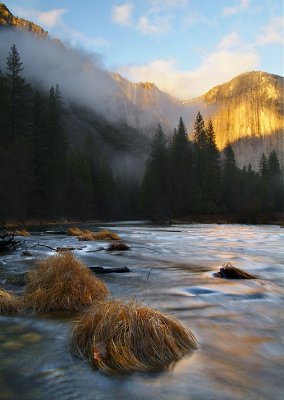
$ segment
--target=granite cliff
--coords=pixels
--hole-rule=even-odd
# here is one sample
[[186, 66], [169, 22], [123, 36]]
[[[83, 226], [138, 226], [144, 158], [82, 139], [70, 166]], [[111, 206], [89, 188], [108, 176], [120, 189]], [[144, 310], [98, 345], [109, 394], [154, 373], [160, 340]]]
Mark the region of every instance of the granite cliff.
[[[259, 158], [262, 152], [267, 154], [275, 148], [283, 166], [284, 162], [284, 146], [283, 77], [259, 71], [249, 72], [240, 75], [226, 83], [216, 86], [200, 97], [187, 101], [182, 102], [163, 92], [153, 83], [146, 82], [132, 83], [120, 75], [89, 64], [83, 57], [77, 54], [76, 62], [73, 57], [67, 60], [68, 51], [60, 46], [54, 57], [48, 56], [47, 60], [37, 52], [37, 61], [40, 56], [45, 67], [45, 71], [40, 75], [44, 68], [30, 67], [30, 76], [37, 76], [37, 82], [46, 80], [49, 75], [49, 71], [54, 71], [53, 76], [63, 89], [64, 94], [73, 101], [89, 106], [99, 113], [104, 112], [106, 116], [114, 122], [118, 120], [124, 120], [127, 124], [144, 132], [151, 136], [158, 123], [162, 125], [165, 132], [171, 134], [178, 123], [179, 117], [182, 116], [191, 134], [195, 117], [199, 110], [206, 120], [212, 119], [219, 149], [223, 150], [228, 142], [232, 143], [238, 161], [240, 166], [246, 165], [251, 161], [254, 168], [258, 167]], [[31, 22], [14, 16], [3, 3], [0, 3], [0, 26], [29, 32], [41, 39], [49, 39], [48, 33], [39, 26]], [[75, 90], [76, 98], [75, 100], [69, 80], [65, 82], [67, 76], [72, 75], [72, 85], [76, 85], [76, 78], [82, 87], [81, 77], [74, 75], [74, 71], [84, 72], [84, 79], [88, 82], [81, 91]], [[60, 76], [58, 65], [61, 56], [63, 64], [68, 65], [67, 74], [63, 71], [65, 67], [61, 66], [63, 72]], [[25, 62], [25, 72], [29, 74], [29, 64]], [[81, 67], [71, 68], [73, 64]], [[29, 59], [36, 59], [29, 55]]]
[[284, 93], [283, 87], [284, 81], [283, 77], [259, 71], [254, 71], [241, 74], [230, 81], [221, 85], [216, 86], [199, 98], [184, 103], [184, 105], [190, 109], [198, 103], [200, 111], [212, 119], [213, 124], [216, 134], [216, 138], [219, 149], [222, 150], [228, 142], [232, 143], [236, 155], [239, 162], [240, 166], [247, 165], [250, 160], [256, 169], [258, 166], [259, 158], [262, 152], [267, 154], [275, 148], [283, 166], [284, 162], [284, 111], [283, 107]]
[[25, 31], [33, 33], [36, 37], [41, 38], [47, 38], [48, 36], [48, 32], [44, 30], [44, 29], [30, 21], [20, 18], [14, 16], [4, 4], [0, 2], [0, 26], [20, 29]]
[[209, 106], [216, 106], [216, 111], [213, 112], [211, 116], [217, 136], [218, 147], [222, 150], [228, 141], [233, 143], [243, 137], [262, 137], [276, 133], [284, 129], [283, 106], [283, 78], [279, 76], [259, 71], [241, 74], [227, 83], [217, 86], [210, 90], [204, 95], [201, 98], [205, 108]]

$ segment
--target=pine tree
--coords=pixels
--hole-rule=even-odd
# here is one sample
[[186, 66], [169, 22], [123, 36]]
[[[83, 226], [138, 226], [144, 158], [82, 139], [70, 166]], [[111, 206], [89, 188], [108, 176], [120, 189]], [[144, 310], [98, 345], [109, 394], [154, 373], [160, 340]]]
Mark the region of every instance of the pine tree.
[[283, 192], [284, 194], [283, 185], [283, 176], [281, 172], [280, 166], [277, 155], [275, 149], [269, 155], [267, 162], [267, 166], [269, 173], [270, 182], [269, 186], [270, 188], [271, 198], [273, 205], [273, 209], [276, 211], [282, 211], [284, 207], [284, 201]]
[[169, 218], [169, 201], [168, 194], [169, 196], [168, 169], [168, 153], [166, 137], [165, 136], [160, 125], [158, 127], [153, 138], [151, 154], [146, 164], [146, 168], [142, 186], [142, 205], [145, 213], [155, 220], [163, 220]]
[[180, 117], [178, 128], [174, 133], [170, 149], [170, 183], [171, 185], [170, 194], [172, 210], [175, 216], [181, 216], [190, 213], [192, 208], [191, 188], [192, 174], [192, 154], [187, 132], [182, 118]]
[[232, 212], [236, 212], [237, 210], [239, 194], [238, 195], [239, 183], [239, 171], [237, 167], [236, 162], [235, 155], [232, 147], [229, 142], [224, 150], [224, 163], [223, 167], [222, 188], [222, 193], [223, 203], [227, 211]]
[[0, 141], [4, 146], [9, 140], [9, 120], [8, 115], [9, 117], [8, 93], [7, 80], [5, 76], [3, 74], [1, 70], [0, 71]]
[[252, 168], [250, 162], [247, 169], [245, 166], [240, 174], [240, 183], [238, 196], [239, 200], [238, 208], [239, 216], [239, 221], [243, 223], [257, 223], [257, 217], [261, 209], [261, 205], [260, 200], [258, 194], [258, 189], [259, 185], [260, 177], [259, 173], [255, 172]]
[[207, 181], [208, 145], [208, 141], [207, 134], [203, 117], [200, 112], [198, 112], [194, 123], [193, 140], [193, 168], [194, 172], [193, 189], [193, 209], [195, 213], [200, 213], [206, 211], [206, 197], [205, 188], [208, 186]]
[[101, 157], [98, 166], [97, 164], [96, 178], [94, 187], [96, 198], [97, 213], [100, 218], [108, 219], [113, 217], [115, 213], [114, 212], [117, 195], [117, 191], [116, 184], [111, 168], [104, 157]]
[[47, 202], [46, 206], [50, 216], [60, 216], [64, 211], [65, 194], [66, 184], [65, 177], [66, 179], [67, 151], [67, 138], [61, 120], [61, 114], [62, 108], [61, 95], [59, 89], [50, 88], [47, 106], [47, 113], [45, 123], [45, 130], [46, 128], [45, 136], [48, 142], [47, 145], [48, 153], [46, 162], [47, 172], [46, 192], [47, 194], [46, 198]]
[[42, 216], [47, 205], [49, 175], [49, 140], [46, 129], [47, 97], [38, 91], [34, 91], [32, 106], [32, 115], [31, 138], [31, 162], [34, 179], [34, 184], [31, 202], [31, 213], [36, 216]]
[[86, 218], [92, 216], [94, 209], [93, 199], [94, 193], [90, 161], [87, 156], [81, 148], [75, 146], [69, 154], [67, 165], [67, 191], [68, 201], [66, 207], [67, 214], [71, 217], [75, 217]]
[[261, 177], [260, 182], [260, 189], [259, 187], [260, 197], [261, 201], [262, 211], [270, 211], [273, 209], [272, 196], [270, 188], [270, 172], [266, 155], [263, 153], [261, 157], [259, 165], [260, 177]]
[[203, 207], [204, 212], [213, 213], [217, 211], [220, 206], [221, 188], [220, 154], [217, 147], [215, 134], [212, 122], [213, 121], [209, 120], [208, 125], [205, 132], [206, 138], [206, 148], [204, 146], [203, 169], [202, 177]]
[[30, 85], [25, 82], [24, 78], [22, 78], [21, 73], [23, 70], [21, 58], [14, 43], [7, 58], [6, 67], [7, 70], [6, 77], [8, 92], [8, 99], [10, 119], [10, 132], [11, 140], [17, 139], [20, 140], [25, 140], [24, 136], [27, 134], [31, 123], [30, 118], [32, 93]]

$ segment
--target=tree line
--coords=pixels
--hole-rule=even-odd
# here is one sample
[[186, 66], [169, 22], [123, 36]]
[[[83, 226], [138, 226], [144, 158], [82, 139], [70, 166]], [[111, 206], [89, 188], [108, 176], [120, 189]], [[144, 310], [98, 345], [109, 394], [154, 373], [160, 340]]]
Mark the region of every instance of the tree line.
[[[17, 48], [13, 45], [7, 57], [5, 70], [0, 72], [0, 222], [11, 220], [66, 218], [93, 219], [121, 219], [146, 217], [155, 220], [166, 220], [170, 218], [192, 215], [229, 213], [252, 217], [258, 213], [277, 212], [283, 211], [283, 176], [275, 150], [261, 157], [259, 172], [253, 171], [251, 165], [242, 170], [238, 168], [232, 147], [229, 143], [222, 153], [217, 148], [214, 129], [211, 120], [206, 126], [201, 114], [197, 113], [192, 138], [190, 141], [182, 117], [170, 140], [166, 137], [159, 125], [153, 138], [150, 156], [146, 164], [143, 181], [127, 181], [113, 172], [110, 156], [95, 139], [92, 135], [79, 132], [75, 141], [66, 131], [65, 122], [69, 114], [57, 83], [47, 91], [31, 85], [22, 75], [23, 67]], [[115, 128], [100, 121], [96, 129], [103, 129], [110, 142], [126, 137]]]
[[244, 222], [253, 222], [258, 214], [279, 212], [283, 211], [284, 202], [283, 179], [283, 172], [280, 167], [276, 152], [272, 151], [267, 157], [264, 153], [260, 158], [259, 172], [254, 171], [250, 165], [241, 169], [237, 165], [233, 149], [229, 142], [222, 153], [218, 150], [213, 125], [210, 119], [206, 127], [202, 114], [198, 112], [194, 124], [192, 140], [189, 139], [184, 122], [180, 117], [178, 128], [174, 132], [172, 137], [168, 141], [159, 124], [153, 139], [151, 154], [148, 160], [142, 185], [142, 202], [145, 213], [155, 220], [166, 220], [173, 217], [182, 217], [191, 215], [214, 214], [238, 214]]
[[[77, 135], [81, 137], [76, 143], [72, 142], [66, 131], [64, 121], [67, 112], [59, 86], [55, 84], [48, 92], [42, 89], [34, 87], [24, 79], [22, 74], [23, 68], [19, 53], [14, 43], [7, 57], [5, 70], [0, 72], [0, 222], [13, 219], [47, 219], [64, 217], [71, 218], [94, 218], [106, 219], [127, 217], [137, 213], [139, 187], [129, 187], [128, 183], [122, 181], [114, 176], [109, 160], [103, 150], [96, 144], [91, 135]], [[107, 126], [105, 130], [112, 136], [111, 127]]]

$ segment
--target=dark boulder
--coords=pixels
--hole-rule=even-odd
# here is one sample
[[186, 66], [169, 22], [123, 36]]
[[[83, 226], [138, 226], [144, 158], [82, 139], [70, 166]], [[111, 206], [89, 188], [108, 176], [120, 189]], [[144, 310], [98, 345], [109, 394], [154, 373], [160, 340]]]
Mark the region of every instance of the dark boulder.
[[110, 268], [98, 267], [90, 267], [88, 268], [92, 270], [91, 271], [97, 274], [117, 273], [121, 273], [130, 272], [131, 270], [127, 267]]
[[215, 277], [227, 279], [255, 279], [257, 278], [253, 275], [248, 273], [247, 272], [233, 266], [229, 263], [225, 264], [227, 265], [221, 267], [219, 272], [215, 273], [214, 274]]

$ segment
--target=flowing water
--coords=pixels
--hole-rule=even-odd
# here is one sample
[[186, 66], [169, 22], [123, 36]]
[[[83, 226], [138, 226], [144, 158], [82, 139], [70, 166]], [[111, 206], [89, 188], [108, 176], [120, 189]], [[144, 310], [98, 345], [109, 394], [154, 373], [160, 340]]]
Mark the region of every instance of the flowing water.
[[[83, 243], [83, 250], [75, 250], [76, 256], [89, 266], [117, 267], [126, 266], [131, 269], [131, 273], [100, 275], [109, 288], [113, 297], [126, 298], [136, 298], [153, 307], [173, 315], [194, 332], [199, 342], [199, 348], [192, 356], [184, 358], [169, 370], [157, 373], [107, 374], [94, 370], [88, 363], [72, 357], [67, 344], [72, 320], [47, 315], [40, 317], [31, 316], [11, 317], [0, 316], [0, 400], [74, 399], [89, 400], [127, 399], [196, 400], [278, 400], [283, 399], [284, 388], [283, 381], [284, 353], [283, 335], [284, 329], [283, 307], [284, 303], [284, 229], [277, 226], [213, 225], [186, 225], [152, 226], [146, 224], [128, 223], [107, 226], [119, 234], [132, 250], [122, 252], [92, 251], [107, 246], [106, 242], [78, 242], [76, 238], [57, 235], [34, 235], [26, 239], [24, 248], [38, 242], [54, 247], [77, 246]], [[21, 249], [0, 257], [0, 276], [1, 286], [19, 293], [24, 289], [6, 284], [6, 277], [29, 269], [35, 257], [40, 258], [54, 253], [43, 247], [34, 247], [31, 251], [34, 257], [21, 257]], [[235, 281], [216, 278], [212, 276], [226, 261], [257, 276], [258, 280], [243, 280]]]

